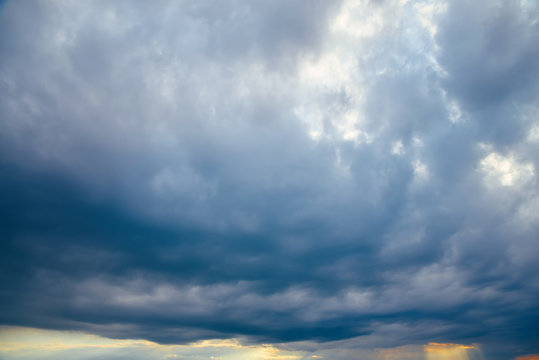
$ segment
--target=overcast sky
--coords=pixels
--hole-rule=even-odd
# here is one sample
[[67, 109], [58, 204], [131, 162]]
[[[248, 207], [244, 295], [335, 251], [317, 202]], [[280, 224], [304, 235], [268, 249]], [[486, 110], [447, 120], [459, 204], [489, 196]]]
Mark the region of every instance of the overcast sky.
[[[349, 1], [303, 0], [142, 1], [0, 0], [0, 326], [0, 358], [20, 359], [31, 346], [30, 328], [90, 334], [104, 343], [118, 339], [115, 355], [149, 359], [148, 348], [174, 346], [176, 358], [193, 358], [194, 344], [208, 344], [225, 359], [265, 359], [241, 352], [265, 349], [282, 358], [371, 359], [510, 359], [539, 352], [539, 3], [533, 0], [391, 0]], [[70, 347], [71, 359], [103, 356]], [[445, 351], [458, 353], [445, 358], [430, 355]], [[23, 347], [7, 346], [18, 336]], [[31, 359], [47, 358], [42, 352]]]

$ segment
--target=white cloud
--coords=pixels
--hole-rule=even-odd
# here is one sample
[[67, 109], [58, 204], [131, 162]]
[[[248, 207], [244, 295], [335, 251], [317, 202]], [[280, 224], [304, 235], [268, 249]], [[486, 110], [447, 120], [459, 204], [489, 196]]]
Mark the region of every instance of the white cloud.
[[489, 154], [481, 160], [480, 165], [481, 170], [484, 172], [487, 186], [494, 187], [498, 184], [504, 186], [522, 186], [535, 177], [535, 170], [533, 164], [529, 163], [519, 163], [513, 156], [504, 156], [494, 152]]

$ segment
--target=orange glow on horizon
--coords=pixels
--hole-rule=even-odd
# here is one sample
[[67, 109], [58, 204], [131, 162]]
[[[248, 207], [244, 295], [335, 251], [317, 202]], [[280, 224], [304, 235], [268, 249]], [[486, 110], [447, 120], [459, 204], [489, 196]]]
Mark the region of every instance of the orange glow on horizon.
[[521, 356], [514, 359], [516, 360], [539, 360], [539, 354], [534, 354], [533, 355], [529, 355]]

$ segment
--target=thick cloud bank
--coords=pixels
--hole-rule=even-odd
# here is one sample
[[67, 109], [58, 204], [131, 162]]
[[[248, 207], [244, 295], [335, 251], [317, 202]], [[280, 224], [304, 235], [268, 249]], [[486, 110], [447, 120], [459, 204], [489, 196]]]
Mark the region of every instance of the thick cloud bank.
[[539, 351], [539, 181], [539, 7], [534, 1], [221, 1], [213, 3], [202, 1], [21, 1], [0, 4], [0, 303], [2, 324], [59, 329], [76, 329], [110, 337], [146, 339], [163, 343], [181, 343], [210, 338], [241, 338], [248, 342], [291, 342], [305, 346], [354, 338], [363, 347], [394, 347], [431, 341], [480, 344], [488, 359], [504, 359]]

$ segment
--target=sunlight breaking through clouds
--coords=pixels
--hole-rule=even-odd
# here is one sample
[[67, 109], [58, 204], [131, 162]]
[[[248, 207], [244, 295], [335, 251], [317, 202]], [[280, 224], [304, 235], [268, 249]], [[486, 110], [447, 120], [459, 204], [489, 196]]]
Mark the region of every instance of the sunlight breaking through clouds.
[[464, 360], [477, 359], [477, 357], [470, 357], [470, 352], [480, 352], [479, 348], [475, 345], [465, 345], [446, 343], [430, 343], [423, 347], [426, 356], [426, 360]]

